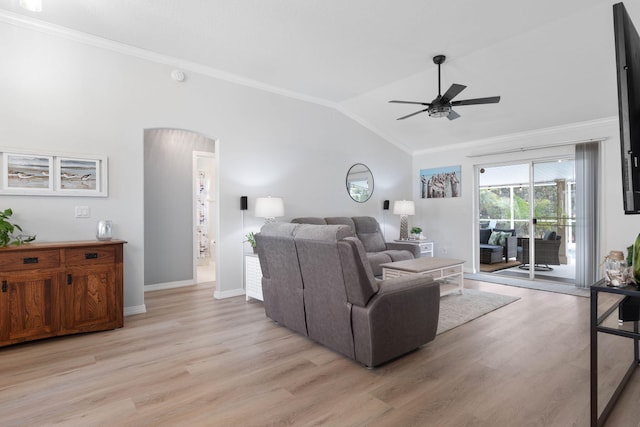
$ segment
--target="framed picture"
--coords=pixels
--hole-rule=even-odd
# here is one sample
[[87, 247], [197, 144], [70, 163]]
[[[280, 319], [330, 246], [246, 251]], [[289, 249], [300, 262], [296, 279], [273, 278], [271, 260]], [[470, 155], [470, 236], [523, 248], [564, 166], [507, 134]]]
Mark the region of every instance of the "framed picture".
[[44, 194], [53, 192], [53, 156], [11, 153], [4, 152], [2, 156], [3, 185], [3, 189], [7, 192], [15, 194]]
[[85, 159], [61, 157], [57, 157], [56, 174], [56, 188], [61, 192], [66, 192], [70, 191], [75, 192], [100, 192], [101, 175], [100, 160], [92, 159]]
[[0, 185], [0, 194], [23, 195], [70, 196], [107, 197], [108, 179], [108, 165], [106, 156], [89, 156], [73, 154], [47, 153], [31, 153], [0, 149], [2, 165], [2, 181]]
[[423, 169], [420, 170], [420, 180], [421, 198], [425, 199], [434, 198], [438, 198], [461, 197], [461, 165], [456, 166], [444, 167], [439, 168]]

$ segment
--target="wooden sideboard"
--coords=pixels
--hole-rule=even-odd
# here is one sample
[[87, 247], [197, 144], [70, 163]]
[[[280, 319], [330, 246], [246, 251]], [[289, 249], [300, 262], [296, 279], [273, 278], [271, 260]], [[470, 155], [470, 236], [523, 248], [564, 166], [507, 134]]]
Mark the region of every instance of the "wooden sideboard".
[[123, 246], [125, 241], [112, 240], [108, 241], [83, 241], [36, 243], [0, 248], [0, 346], [55, 336], [119, 328], [123, 326]]

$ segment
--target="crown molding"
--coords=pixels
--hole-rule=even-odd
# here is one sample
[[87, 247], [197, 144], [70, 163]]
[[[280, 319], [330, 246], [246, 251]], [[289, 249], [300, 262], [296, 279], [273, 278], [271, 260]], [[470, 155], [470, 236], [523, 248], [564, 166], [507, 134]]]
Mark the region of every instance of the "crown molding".
[[[464, 142], [449, 146], [422, 150], [414, 152], [414, 156], [453, 150], [458, 150], [469, 153], [464, 157], [479, 157], [492, 154], [527, 151], [534, 149], [542, 149], [566, 145], [574, 145], [581, 142], [607, 140], [608, 136], [600, 136], [589, 138], [579, 138], [575, 139], [558, 137], [563, 133], [585, 131], [602, 133], [604, 129], [617, 124], [618, 116], [582, 122], [577, 122], [551, 127], [481, 139]], [[490, 147], [483, 150], [471, 151], [479, 147]], [[494, 147], [503, 147], [498, 150]]]

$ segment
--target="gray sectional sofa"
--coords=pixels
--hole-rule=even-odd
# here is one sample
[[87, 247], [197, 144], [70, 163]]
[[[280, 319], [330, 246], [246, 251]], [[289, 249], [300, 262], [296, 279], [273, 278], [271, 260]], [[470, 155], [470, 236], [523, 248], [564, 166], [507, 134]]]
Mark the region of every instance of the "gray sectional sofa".
[[402, 242], [387, 242], [386, 243], [378, 222], [375, 218], [368, 216], [360, 216], [358, 217], [305, 217], [295, 218], [290, 222], [294, 223], [324, 225], [348, 225], [352, 231], [362, 242], [366, 251], [366, 255], [370, 263], [375, 276], [382, 276], [382, 264], [416, 258], [420, 256], [420, 249], [418, 245]]
[[435, 338], [438, 322], [440, 298], [439, 284], [429, 276], [415, 275], [379, 281], [374, 277], [361, 240], [355, 237], [350, 227], [343, 225], [317, 225], [277, 222], [265, 224], [256, 236], [257, 249], [263, 276], [262, 281], [265, 313], [272, 320], [358, 362], [370, 367], [382, 364], [413, 350]]

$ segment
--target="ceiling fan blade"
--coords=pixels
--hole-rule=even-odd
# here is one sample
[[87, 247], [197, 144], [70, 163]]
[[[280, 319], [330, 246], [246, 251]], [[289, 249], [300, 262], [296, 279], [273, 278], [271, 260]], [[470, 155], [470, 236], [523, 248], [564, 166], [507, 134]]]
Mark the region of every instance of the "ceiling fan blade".
[[461, 116], [458, 113], [451, 109], [447, 117], [449, 120], [453, 120], [458, 118]]
[[394, 103], [409, 104], [415, 104], [420, 105], [429, 106], [431, 105], [430, 103], [420, 102], [406, 101], [396, 100], [392, 100], [388, 102], [390, 103]]
[[455, 101], [451, 102], [451, 106], [468, 105], [487, 104], [494, 103], [498, 103], [500, 100], [500, 96], [496, 96], [492, 97], [480, 98], [472, 99]]
[[421, 110], [410, 114], [405, 116], [403, 116], [395, 120], [402, 120], [418, 114], [421, 113], [428, 111], [428, 107], [427, 109]]
[[452, 84], [450, 87], [441, 98], [441, 102], [444, 103], [448, 103], [463, 90], [466, 88], [466, 85]]

